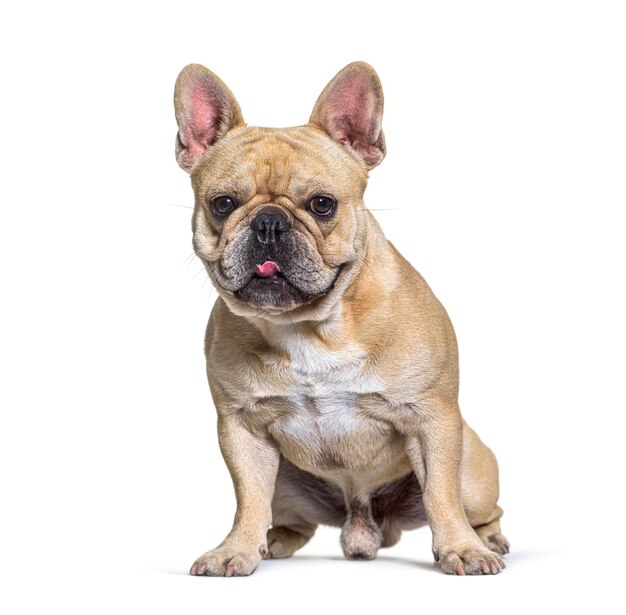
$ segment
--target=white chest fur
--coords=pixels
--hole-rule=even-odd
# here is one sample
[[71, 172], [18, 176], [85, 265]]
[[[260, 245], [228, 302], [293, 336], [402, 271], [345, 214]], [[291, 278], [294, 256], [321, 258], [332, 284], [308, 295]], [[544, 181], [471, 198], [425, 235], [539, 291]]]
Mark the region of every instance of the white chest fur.
[[316, 448], [330, 444], [360, 429], [356, 414], [357, 410], [357, 395], [353, 393], [337, 393], [332, 395], [317, 397], [311, 397], [303, 395], [293, 395], [286, 399], [293, 410], [280, 421], [280, 430], [288, 437], [293, 440]]
[[329, 446], [357, 437], [369, 428], [359, 405], [359, 396], [382, 391], [383, 383], [372, 371], [366, 353], [354, 343], [345, 344], [338, 350], [332, 350], [315, 340], [308, 339], [288, 328], [281, 331], [281, 336], [273, 341], [289, 358], [288, 364], [275, 368], [287, 371], [291, 385], [280, 395], [287, 403], [289, 410], [279, 418], [272, 430], [278, 439], [320, 453]]
[[337, 394], [338, 399], [330, 404], [333, 409], [346, 406], [346, 401], [342, 396], [349, 393], [364, 394], [382, 391], [383, 384], [372, 371], [366, 352], [354, 343], [345, 344], [338, 350], [330, 349], [318, 341], [303, 336], [295, 330], [290, 330], [287, 326], [273, 341], [289, 358], [289, 364], [277, 368], [287, 370], [294, 385], [288, 393], [288, 397], [305, 395], [316, 398], [326, 398]]

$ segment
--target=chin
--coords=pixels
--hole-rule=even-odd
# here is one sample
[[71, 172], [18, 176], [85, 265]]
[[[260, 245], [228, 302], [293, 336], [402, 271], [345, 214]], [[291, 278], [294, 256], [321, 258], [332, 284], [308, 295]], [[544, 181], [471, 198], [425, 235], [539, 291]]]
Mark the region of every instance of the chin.
[[287, 311], [309, 303], [327, 293], [312, 294], [302, 291], [290, 283], [281, 274], [267, 278], [253, 276], [245, 286], [234, 292], [234, 297], [241, 302], [254, 307]]

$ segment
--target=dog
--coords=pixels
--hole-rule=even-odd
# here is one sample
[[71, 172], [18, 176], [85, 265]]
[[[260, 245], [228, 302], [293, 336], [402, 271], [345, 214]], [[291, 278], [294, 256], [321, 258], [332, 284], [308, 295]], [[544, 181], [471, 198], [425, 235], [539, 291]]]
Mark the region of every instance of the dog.
[[496, 458], [463, 419], [458, 406], [458, 358], [455, 334], [446, 312], [423, 279], [385, 237], [363, 199], [369, 172], [382, 161], [387, 150], [382, 129], [383, 93], [378, 75], [367, 63], [355, 62], [342, 69], [320, 94], [307, 125], [280, 129], [247, 126], [232, 91], [213, 73], [199, 63], [186, 66], [176, 80], [174, 99], [177, 124], [176, 159], [190, 175], [195, 198], [192, 226], [193, 245], [219, 295], [209, 318], [205, 341], [208, 381], [217, 412], [219, 445], [234, 484], [237, 506], [233, 527], [221, 544], [194, 561], [191, 575], [240, 576], [251, 574], [264, 558], [287, 558], [308, 542], [320, 524], [340, 527], [342, 552], [351, 560], [372, 560], [380, 548], [395, 545], [403, 531], [430, 524], [434, 557], [445, 574], [497, 574], [510, 547], [500, 528], [499, 482]]

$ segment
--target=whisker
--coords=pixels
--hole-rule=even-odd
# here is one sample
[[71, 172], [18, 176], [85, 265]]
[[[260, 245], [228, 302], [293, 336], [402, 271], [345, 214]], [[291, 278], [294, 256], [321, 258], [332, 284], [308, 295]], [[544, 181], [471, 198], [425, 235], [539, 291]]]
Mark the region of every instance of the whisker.
[[221, 283], [219, 274], [217, 271], [213, 270], [213, 272], [215, 276], [215, 280], [220, 287], [221, 288], [227, 292], [232, 292], [228, 289]]
[[294, 333], [298, 333], [296, 326], [288, 312], [284, 312], [285, 316], [286, 315], [290, 322], [294, 331]]
[[[201, 288], [204, 292], [204, 290], [209, 279], [208, 274], [203, 280]], [[212, 284], [210, 288], [211, 291], [214, 290], [214, 286]], [[210, 299], [210, 294], [212, 293], [209, 293], [209, 297]]]
[[221, 258], [223, 252], [219, 250], [215, 250], [217, 251], [211, 252], [206, 254], [206, 260], [207, 260], [216, 256], [218, 256]]
[[203, 264], [203, 266], [202, 269], [201, 269], [195, 273], [192, 277], [194, 278], [201, 273], [207, 270], [205, 268]]
[[167, 205], [171, 207], [177, 207], [181, 208], [194, 209], [194, 207], [185, 205], [169, 203]]
[[258, 318], [262, 318], [262, 317], [267, 315], [269, 313], [265, 310], [261, 309], [256, 314], [249, 319], [251, 323], [252, 322], [254, 321]]
[[[208, 263], [208, 267], [215, 276], [215, 282], [224, 290], [228, 292], [232, 292], [224, 286], [221, 282], [220, 278], [219, 273], [215, 268], [211, 267], [211, 262], [199, 257], [199, 259], [203, 264], [203, 268], [199, 271], [194, 274], [193, 277], [197, 277], [202, 271], [206, 271]], [[206, 282], [206, 278], [203, 284], [203, 289]], [[217, 254], [220, 252], [215, 252], [211, 254]], [[207, 277], [211, 277], [208, 274]]]
[[189, 266], [193, 260], [194, 257], [198, 257], [197, 256], [192, 250], [192, 253], [185, 258], [184, 261], [182, 261], [181, 265], [185, 265]]

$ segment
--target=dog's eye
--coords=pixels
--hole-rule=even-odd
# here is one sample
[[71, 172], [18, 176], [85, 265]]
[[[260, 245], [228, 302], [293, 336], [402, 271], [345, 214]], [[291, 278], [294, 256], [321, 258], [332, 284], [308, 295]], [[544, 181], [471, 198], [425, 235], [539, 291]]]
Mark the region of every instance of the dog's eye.
[[330, 197], [322, 196], [318, 196], [311, 198], [308, 204], [308, 207], [311, 212], [318, 216], [328, 216], [332, 214], [336, 206], [336, 201]]
[[224, 217], [228, 215], [235, 209], [236, 205], [236, 201], [231, 197], [222, 195], [213, 198], [210, 202], [211, 208], [214, 214], [218, 217]]

